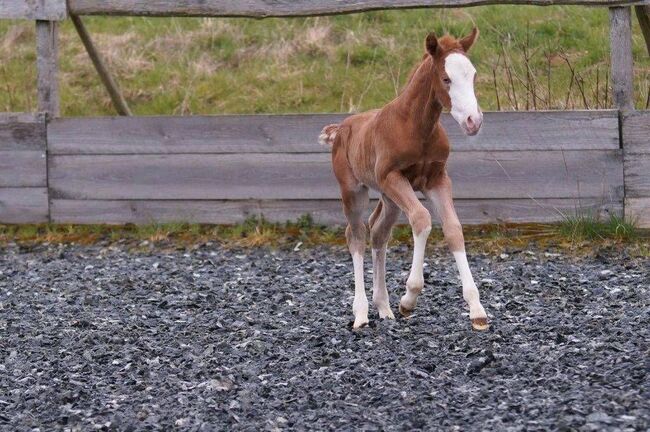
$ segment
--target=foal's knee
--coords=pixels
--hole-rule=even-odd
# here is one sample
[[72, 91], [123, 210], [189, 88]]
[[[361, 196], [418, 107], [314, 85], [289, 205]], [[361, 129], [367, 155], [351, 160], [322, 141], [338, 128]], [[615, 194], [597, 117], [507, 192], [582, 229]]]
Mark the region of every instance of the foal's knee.
[[388, 227], [374, 226], [371, 230], [371, 243], [372, 249], [380, 249], [386, 246], [389, 240], [391, 235], [392, 227]]
[[366, 229], [365, 225], [361, 223], [362, 224], [349, 224], [346, 229], [346, 237], [349, 248], [352, 251], [362, 251], [365, 249], [366, 235]]
[[451, 220], [453, 221], [448, 221], [443, 224], [443, 233], [447, 243], [449, 247], [452, 251], [459, 251], [464, 250], [464, 238], [463, 233], [462, 226], [458, 220]]
[[431, 230], [432, 224], [431, 216], [428, 210], [423, 206], [421, 206], [412, 212], [409, 216], [409, 222], [413, 230], [414, 235], [419, 235], [424, 232], [427, 231], [427, 232]]

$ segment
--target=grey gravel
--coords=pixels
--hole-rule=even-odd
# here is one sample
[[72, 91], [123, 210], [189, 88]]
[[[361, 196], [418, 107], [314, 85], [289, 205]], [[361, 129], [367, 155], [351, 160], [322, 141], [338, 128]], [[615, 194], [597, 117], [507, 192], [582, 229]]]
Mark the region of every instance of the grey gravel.
[[[188, 250], [129, 251], [127, 245], [43, 245], [28, 247], [8, 244], [0, 252], [0, 429], [5, 430], [286, 430], [574, 430], [585, 431], [650, 429], [649, 259], [629, 258], [624, 250], [604, 252], [591, 258], [574, 258], [561, 251], [511, 250], [493, 255], [473, 255], [470, 259], [492, 327], [485, 333], [472, 332], [450, 255], [442, 250], [427, 254], [426, 287], [413, 317], [381, 322], [371, 306], [371, 326], [357, 332], [351, 331], [352, 277], [350, 258], [344, 248], [228, 249], [211, 243]], [[402, 293], [411, 257], [407, 246], [389, 250], [388, 284], [394, 311]], [[367, 277], [369, 299], [371, 276]]]

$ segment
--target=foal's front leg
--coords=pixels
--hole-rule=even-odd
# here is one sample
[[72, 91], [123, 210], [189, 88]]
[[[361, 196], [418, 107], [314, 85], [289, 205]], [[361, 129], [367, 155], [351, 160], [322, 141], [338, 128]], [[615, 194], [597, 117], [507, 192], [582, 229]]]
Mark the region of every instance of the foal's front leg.
[[470, 318], [474, 329], [479, 330], [485, 330], [489, 327], [488, 325], [486, 312], [480, 302], [479, 292], [475, 283], [469, 267], [466, 255], [462, 227], [459, 221], [453, 204], [451, 182], [449, 178], [445, 177], [440, 185], [424, 193], [432, 201], [441, 220], [443, 232], [444, 236], [455, 259], [460, 275], [463, 291], [463, 296], [470, 308]]
[[406, 284], [406, 292], [400, 301], [399, 308], [401, 314], [409, 317], [416, 305], [418, 297], [424, 286], [423, 264], [427, 239], [431, 230], [431, 217], [429, 211], [421, 204], [408, 180], [399, 171], [391, 171], [384, 179], [380, 186], [382, 190], [407, 216], [412, 229], [414, 241], [414, 250], [411, 271]]

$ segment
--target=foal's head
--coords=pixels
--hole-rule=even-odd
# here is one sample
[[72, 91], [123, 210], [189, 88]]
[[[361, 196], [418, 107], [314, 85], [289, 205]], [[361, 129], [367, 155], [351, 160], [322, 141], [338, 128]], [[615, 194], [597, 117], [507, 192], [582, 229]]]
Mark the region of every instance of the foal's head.
[[437, 97], [445, 108], [450, 109], [453, 117], [459, 124], [465, 133], [469, 135], [476, 135], [480, 129], [482, 123], [483, 115], [478, 105], [474, 90], [474, 84], [476, 77], [476, 70], [466, 55], [470, 48], [476, 40], [479, 34], [478, 29], [474, 28], [470, 35], [458, 40], [450, 36], [436, 37], [434, 33], [430, 33], [426, 40], [426, 48], [428, 53], [433, 58], [434, 76], [434, 85]]

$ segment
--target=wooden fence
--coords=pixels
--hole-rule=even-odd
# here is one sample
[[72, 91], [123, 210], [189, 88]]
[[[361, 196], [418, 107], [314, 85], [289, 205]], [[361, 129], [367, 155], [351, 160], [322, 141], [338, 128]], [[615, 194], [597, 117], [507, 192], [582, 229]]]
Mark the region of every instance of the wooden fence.
[[[323, 125], [344, 119], [342, 114], [225, 116], [58, 118], [57, 22], [71, 13], [89, 51], [93, 46], [77, 14], [217, 16], [299, 16], [406, 7], [450, 7], [496, 3], [492, 0], [383, 1], [379, 0], [340, 1], [220, 0], [147, 1], [105, 0], [67, 0], [27, 0], [0, 0], [0, 18], [37, 19], [40, 114], [0, 114], [0, 223], [48, 222], [63, 223], [143, 223], [181, 220], [208, 223], [233, 223], [252, 215], [278, 221], [293, 219], [309, 212], [318, 223], [343, 223], [338, 187], [331, 170], [329, 154], [315, 141]], [[550, 222], [578, 213], [624, 215], [636, 219], [641, 226], [650, 226], [650, 112], [632, 110], [631, 78], [630, 8], [617, 5], [649, 5], [649, 1], [605, 0], [514, 0], [507, 3], [605, 5], [611, 7], [612, 79], [617, 110], [485, 113], [484, 128], [478, 137], [465, 137], [448, 114], [442, 117], [453, 146], [450, 168], [459, 215], [463, 223], [510, 222]], [[122, 113], [129, 113], [96, 51], [93, 60]]]

